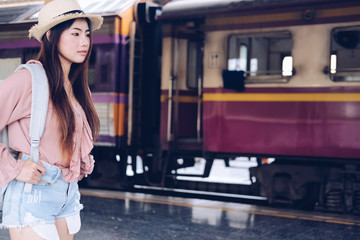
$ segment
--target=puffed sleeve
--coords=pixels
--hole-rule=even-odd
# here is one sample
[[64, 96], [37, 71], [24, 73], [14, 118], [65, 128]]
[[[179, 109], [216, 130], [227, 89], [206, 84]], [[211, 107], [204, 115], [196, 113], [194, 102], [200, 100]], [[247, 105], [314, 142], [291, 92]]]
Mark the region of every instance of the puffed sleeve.
[[95, 161], [92, 155], [90, 155], [91, 151], [93, 147], [93, 139], [90, 127], [84, 115], [83, 126], [83, 134], [81, 144], [81, 151], [80, 153], [81, 157], [80, 170], [80, 175], [78, 179], [80, 180], [84, 177], [83, 176], [87, 174], [91, 174], [93, 170]]
[[80, 180], [86, 175], [91, 174], [94, 168], [95, 162], [93, 155], [87, 155], [89, 156], [85, 157], [87, 159], [82, 159], [81, 164], [81, 172], [79, 176], [78, 180]]
[[[26, 113], [25, 108], [31, 104], [31, 75], [28, 70], [24, 69], [16, 72], [0, 83], [0, 131], [4, 129], [8, 125], [12, 124], [22, 118], [26, 117]], [[16, 177], [20, 172], [22, 168], [24, 161], [18, 161], [12, 157], [4, 144], [0, 142], [0, 187], [7, 183]]]

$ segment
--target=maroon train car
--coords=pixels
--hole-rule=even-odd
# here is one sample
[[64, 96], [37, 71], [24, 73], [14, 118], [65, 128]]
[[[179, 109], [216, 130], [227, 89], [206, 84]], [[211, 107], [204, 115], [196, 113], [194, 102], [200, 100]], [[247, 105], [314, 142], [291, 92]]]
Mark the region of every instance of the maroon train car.
[[[265, 1], [172, 1], [164, 6], [160, 20], [163, 26], [163, 41], [161, 88], [161, 118], [160, 141], [164, 164], [163, 184], [179, 175], [175, 170], [194, 164], [194, 157], [203, 157], [208, 161], [203, 177], [208, 175], [213, 159], [246, 156], [259, 158], [258, 166], [250, 169], [251, 193], [259, 194], [268, 198], [270, 202], [286, 202], [292, 204], [304, 204], [334, 211], [360, 212], [360, 123], [360, 1]], [[276, 158], [272, 164], [262, 164], [261, 158]], [[184, 167], [178, 164], [179, 157], [183, 159]]]

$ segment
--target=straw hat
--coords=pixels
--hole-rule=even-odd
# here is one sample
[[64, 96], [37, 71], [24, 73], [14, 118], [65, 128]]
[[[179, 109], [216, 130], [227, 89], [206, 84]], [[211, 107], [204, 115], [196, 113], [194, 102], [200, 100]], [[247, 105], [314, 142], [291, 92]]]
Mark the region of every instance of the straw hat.
[[102, 17], [97, 15], [85, 14], [76, 0], [45, 0], [45, 4], [39, 13], [38, 20], [38, 24], [34, 25], [29, 31], [29, 38], [33, 37], [42, 43], [42, 38], [45, 33], [53, 27], [61, 23], [71, 19], [80, 18], [86, 18], [90, 19], [92, 31], [99, 29], [102, 25], [103, 19]]

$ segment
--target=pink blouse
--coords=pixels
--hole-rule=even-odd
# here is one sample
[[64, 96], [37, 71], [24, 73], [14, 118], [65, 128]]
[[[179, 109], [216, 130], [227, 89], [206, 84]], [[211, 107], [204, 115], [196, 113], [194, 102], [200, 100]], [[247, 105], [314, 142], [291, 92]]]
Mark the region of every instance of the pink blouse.
[[[45, 129], [40, 141], [39, 152], [39, 156], [40, 160], [59, 167], [62, 171], [63, 175], [63, 180], [67, 182], [74, 182], [81, 179], [86, 174], [90, 174], [93, 169], [93, 161], [89, 154], [93, 147], [93, 140], [92, 133], [87, 121], [85, 113], [80, 105], [74, 106], [75, 122], [74, 147], [74, 153], [70, 161], [70, 166], [62, 166], [62, 155], [59, 146], [60, 133], [58, 120], [51, 99], [49, 102]], [[9, 141], [9, 145], [12, 150], [16, 152], [22, 152], [30, 156], [30, 140], [29, 133], [31, 109], [31, 75], [28, 70], [24, 69], [16, 72], [6, 79], [0, 85], [0, 131], [8, 124]], [[4, 144], [0, 143], [0, 187], [15, 178], [20, 172], [24, 162], [13, 158], [8, 151]]]

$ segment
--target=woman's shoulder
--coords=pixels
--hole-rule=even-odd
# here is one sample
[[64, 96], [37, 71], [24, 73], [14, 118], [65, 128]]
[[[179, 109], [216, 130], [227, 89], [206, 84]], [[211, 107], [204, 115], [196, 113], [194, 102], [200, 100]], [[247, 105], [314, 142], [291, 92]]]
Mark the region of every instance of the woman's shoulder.
[[18, 70], [5, 79], [0, 85], [0, 101], [2, 109], [1, 110], [1, 115], [3, 115], [3, 119], [6, 118], [6, 124], [16, 121], [24, 117], [29, 114], [28, 108], [30, 110], [31, 102], [31, 73], [27, 70]]

